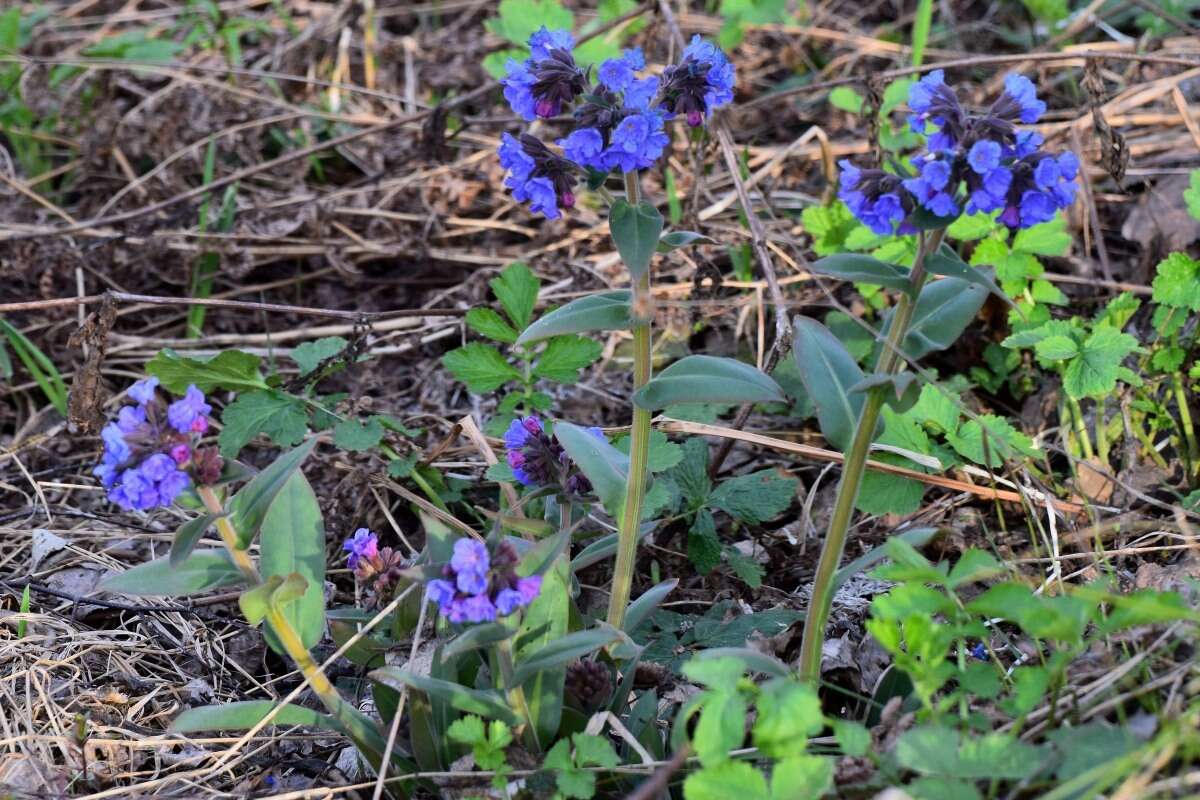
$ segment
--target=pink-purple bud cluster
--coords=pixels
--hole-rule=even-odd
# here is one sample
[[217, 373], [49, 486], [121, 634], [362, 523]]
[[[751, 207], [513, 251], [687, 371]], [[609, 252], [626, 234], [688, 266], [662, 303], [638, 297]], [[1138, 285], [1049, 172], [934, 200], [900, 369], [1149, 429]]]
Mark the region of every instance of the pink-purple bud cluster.
[[157, 394], [158, 379], [153, 377], [134, 384], [127, 393], [135, 404], [121, 407], [115, 420], [107, 424], [100, 432], [104, 447], [101, 463], [92, 470], [107, 491], [109, 500], [128, 510], [145, 510], [171, 504], [181, 492], [189, 486], [193, 478], [203, 484], [215, 483], [223, 466], [215, 448], [197, 448], [197, 443], [209, 426], [208, 415], [212, 410], [203, 393], [191, 385], [182, 397], [166, 405]]
[[518, 577], [515, 571], [518, 561], [517, 553], [511, 545], [501, 542], [494, 555], [490, 555], [485, 544], [475, 539], [463, 538], [455, 543], [451, 560], [443, 569], [443, 578], [431, 580], [427, 587], [427, 597], [438, 605], [440, 614], [455, 623], [473, 623], [488, 622], [510, 614], [530, 604], [538, 596], [541, 586], [541, 576]]
[[[535, 487], [557, 486], [565, 494], [578, 497], [592, 492], [592, 484], [576, 467], [561, 445], [546, 432], [543, 422], [536, 415], [513, 420], [504, 436], [507, 461], [518, 481], [526, 486]], [[604, 441], [603, 432], [594, 426], [587, 432]]]
[[390, 601], [404, 575], [406, 564], [400, 553], [390, 547], [379, 548], [377, 534], [364, 527], [356, 530], [354, 534], [343, 543], [343, 550], [347, 552], [347, 565], [354, 573], [356, 581], [367, 590], [366, 607], [372, 608]]

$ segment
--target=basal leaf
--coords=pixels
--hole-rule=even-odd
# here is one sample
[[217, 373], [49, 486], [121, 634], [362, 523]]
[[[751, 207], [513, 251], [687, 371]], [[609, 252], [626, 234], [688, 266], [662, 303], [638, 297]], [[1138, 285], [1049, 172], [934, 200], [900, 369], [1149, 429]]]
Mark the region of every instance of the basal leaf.
[[183, 394], [189, 385], [195, 385], [206, 394], [220, 387], [232, 391], [241, 391], [267, 388], [267, 384], [259, 371], [260, 357], [237, 350], [227, 350], [207, 360], [182, 356], [170, 349], [163, 349], [146, 365], [147, 372], [157, 378], [164, 389], [176, 394]]
[[312, 451], [318, 441], [314, 438], [298, 447], [280, 454], [271, 464], [256, 475], [230, 500], [228, 506], [233, 526], [238, 533], [242, 547], [248, 546], [258, 533], [271, 505], [286, 483]]
[[137, 596], [187, 596], [242, 582], [244, 578], [223, 550], [200, 550], [192, 552], [179, 566], [172, 566], [168, 556], [137, 565], [121, 573], [111, 576], [100, 584], [100, 590]]
[[[254, 727], [276, 707], [277, 702], [272, 700], [254, 700], [234, 702], [188, 709], [177, 716], [170, 726], [170, 731], [177, 733], [191, 733], [205, 731], [248, 730]], [[295, 726], [317, 727], [340, 733], [346, 732], [335, 718], [309, 708], [290, 703], [284, 705], [273, 717], [270, 724], [278, 727]]]
[[[314, 492], [301, 471], [292, 471], [270, 506], [260, 529], [260, 568], [264, 577], [277, 576], [288, 578], [296, 574], [304, 579], [303, 593], [297, 598], [288, 597], [282, 612], [289, 620], [307, 649], [313, 647], [321, 638], [324, 626], [325, 530], [322, 514]], [[267, 629], [267, 640], [274, 645], [272, 632]], [[276, 600], [282, 604], [286, 599], [277, 593]], [[274, 647], [279, 652], [284, 652], [281, 647]]]

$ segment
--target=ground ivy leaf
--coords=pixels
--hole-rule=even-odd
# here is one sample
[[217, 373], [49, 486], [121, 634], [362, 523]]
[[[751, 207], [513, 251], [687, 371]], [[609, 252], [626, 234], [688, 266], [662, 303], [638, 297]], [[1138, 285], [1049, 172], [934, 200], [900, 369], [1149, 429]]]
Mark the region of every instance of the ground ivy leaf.
[[518, 334], [500, 314], [490, 308], [473, 308], [466, 314], [465, 323], [479, 334], [494, 340], [510, 344], [515, 342]]
[[[1035, 458], [1042, 454], [1035, 448], [1031, 439], [1013, 426], [1007, 419], [994, 415], [979, 415], [977, 419], [967, 420], [956, 433], [947, 436], [947, 441], [962, 456], [978, 464], [990, 466], [994, 468], [1001, 467], [1005, 458], [1017, 454]], [[984, 435], [985, 428], [988, 434], [987, 453], [990, 457], [985, 460]]]
[[575, 763], [580, 766], [595, 766], [609, 768], [617, 766], [620, 762], [619, 757], [608, 740], [599, 736], [577, 733], [572, 736], [572, 741], [575, 747]]
[[1200, 262], [1192, 259], [1185, 253], [1177, 252], [1171, 254], [1157, 266], [1157, 273], [1152, 283], [1153, 299], [1157, 304], [1200, 311]]
[[723, 511], [744, 522], [758, 523], [767, 521], [781, 514], [793, 501], [798, 481], [794, 478], [781, 476], [773, 470], [768, 469], [726, 480], [719, 484], [709, 497], [708, 504]]
[[291, 356], [299, 368], [301, 377], [307, 375], [315, 370], [323, 361], [336, 355], [344, 350], [349, 343], [346, 339], [334, 336], [303, 343], [292, 349]]
[[158, 378], [162, 387], [175, 394], [183, 394], [190, 384], [207, 393], [219, 388], [235, 391], [241, 391], [268, 388], [266, 383], [259, 371], [261, 357], [236, 350], [227, 350], [210, 359], [201, 359], [182, 356], [170, 349], [163, 349], [147, 365], [147, 372]]
[[601, 355], [602, 347], [599, 342], [579, 335], [565, 335], [551, 338], [535, 365], [533, 371], [534, 376], [562, 383], [575, 383], [579, 378], [579, 370], [593, 363]]
[[[655, 473], [671, 469], [680, 463], [684, 456], [684, 448], [670, 441], [664, 432], [652, 430], [650, 436], [648, 452], [648, 468], [650, 472]], [[632, 438], [628, 435], [624, 435], [612, 442], [615, 448], [628, 455]]]
[[711, 513], [706, 509], [701, 509], [697, 514], [688, 533], [688, 544], [687, 553], [690, 560], [700, 574], [706, 574], [712, 571], [721, 561], [722, 546], [716, 530], [715, 523]]
[[342, 420], [334, 428], [334, 444], [342, 449], [354, 452], [365, 451], [378, 445], [382, 438], [384, 431], [383, 423], [376, 417], [371, 417], [367, 422], [363, 423], [353, 419]]
[[530, 322], [537, 299], [540, 286], [540, 281], [526, 265], [518, 262], [509, 265], [495, 278], [488, 283], [513, 324], [518, 331], [524, 330]]
[[698, 508], [706, 502], [712, 490], [711, 481], [708, 476], [709, 453], [707, 443], [702, 437], [694, 437], [687, 440], [682, 446], [683, 456], [680, 461], [668, 474], [672, 481], [678, 486], [683, 497], [691, 508]]
[[734, 547], [725, 547], [723, 551], [724, 557], [729, 567], [738, 578], [753, 590], [761, 587], [763, 577], [765, 573], [764, 568], [754, 559], [745, 555]]
[[771, 798], [764, 775], [752, 765], [743, 761], [730, 760], [703, 768], [688, 775], [684, 783], [684, 800], [728, 800], [733, 797], [742, 800], [770, 800]]
[[1084, 342], [1080, 354], [1069, 362], [1064, 373], [1064, 388], [1070, 397], [1078, 399], [1090, 396], [1097, 397], [1108, 394], [1115, 389], [1120, 362], [1137, 348], [1137, 341], [1131, 336], [1107, 327], [1099, 327], [1090, 334]]
[[1044, 256], [1063, 256], [1070, 248], [1073, 238], [1066, 228], [1065, 217], [1058, 213], [1052, 220], [1018, 231], [1013, 241], [1012, 251]]
[[223, 429], [218, 437], [221, 453], [228, 458], [234, 457], [240, 449], [259, 433], [265, 434], [276, 444], [283, 447], [289, 447], [301, 441], [306, 433], [308, 420], [304, 403], [300, 399], [277, 390], [247, 392], [242, 394], [224, 410], [222, 417]]
[[492, 391], [509, 381], [521, 379], [521, 375], [516, 368], [507, 361], [495, 347], [481, 343], [471, 343], [447, 353], [442, 357], [442, 364], [459, 380], [466, 384], [471, 391], [477, 393], [484, 393]]

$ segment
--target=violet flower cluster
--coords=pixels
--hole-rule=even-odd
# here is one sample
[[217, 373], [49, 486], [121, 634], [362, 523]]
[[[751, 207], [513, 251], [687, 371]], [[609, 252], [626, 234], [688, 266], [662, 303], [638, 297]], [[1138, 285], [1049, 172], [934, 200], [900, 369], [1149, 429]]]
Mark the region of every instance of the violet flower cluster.
[[473, 623], [488, 622], [510, 614], [530, 604], [540, 593], [542, 576], [517, 577], [515, 570], [519, 559], [515, 550], [508, 542], [499, 544], [494, 555], [489, 554], [486, 544], [474, 539], [464, 537], [455, 543], [451, 560], [443, 569], [443, 578], [431, 580], [427, 586], [427, 597], [438, 605], [440, 614], [455, 623]]
[[193, 385], [182, 397], [166, 405], [157, 394], [158, 379], [153, 377], [134, 384], [126, 393], [135, 403], [121, 408], [115, 420], [105, 425], [101, 432], [104, 449], [101, 462], [93, 471], [108, 492], [108, 500], [127, 510], [144, 510], [169, 505], [189, 486], [193, 477], [205, 484], [217, 481], [221, 470], [221, 460], [215, 448], [197, 448], [197, 442], [208, 429], [208, 415], [212, 410], [203, 393]]
[[664, 123], [681, 114], [691, 127], [699, 127], [714, 109], [733, 101], [735, 69], [720, 49], [696, 36], [684, 50], [679, 63], [666, 68], [660, 76], [638, 77], [646, 65], [641, 49], [633, 48], [599, 66], [594, 84], [590, 69], [583, 69], [573, 60], [574, 40], [568, 30], [551, 31], [543, 27], [530, 38], [531, 57], [522, 62], [509, 59], [503, 92], [514, 112], [527, 121], [553, 118], [573, 107], [575, 127], [566, 137], [555, 140], [561, 155], [530, 134], [503, 136], [498, 158], [509, 173], [505, 181], [517, 200], [530, 203], [531, 209], [553, 219], [560, 216], [560, 209], [574, 206], [574, 184], [587, 169], [604, 174], [614, 170], [628, 172], [651, 167], [669, 143]]
[[368, 591], [366, 606], [369, 608], [381, 605], [390, 600], [404, 575], [406, 564], [400, 553], [390, 547], [379, 548], [377, 535], [368, 528], [362, 527], [343, 543], [342, 549], [347, 552], [347, 565], [354, 573], [356, 581]]
[[[587, 477], [580, 472], [559, 442], [548, 434], [542, 421], [536, 415], [513, 420], [504, 436], [507, 461], [519, 483], [532, 487], [556, 487], [568, 496], [581, 497], [590, 493], [593, 487]], [[597, 427], [586, 429], [592, 435], [604, 441], [603, 432]]]
[[967, 113], [945, 81], [943, 71], [936, 69], [911, 87], [909, 96], [911, 130], [928, 136], [927, 151], [912, 160], [918, 174], [907, 178], [876, 169], [861, 169], [846, 160], [839, 162], [842, 169], [840, 197], [859, 220], [879, 235], [914, 233], [917, 229], [910, 217], [920, 208], [941, 219], [955, 216], [965, 209], [966, 214], [1000, 212], [997, 220], [1011, 228], [1025, 228], [1053, 219], [1058, 210], [1067, 208], [1074, 202], [1079, 164], [1074, 153], [1051, 154], [1042, 149], [1044, 139], [1036, 132], [1018, 129], [1017, 124], [1034, 124], [1046, 109], [1031, 81], [1017, 73], [1006, 76], [1003, 93], [984, 114]]

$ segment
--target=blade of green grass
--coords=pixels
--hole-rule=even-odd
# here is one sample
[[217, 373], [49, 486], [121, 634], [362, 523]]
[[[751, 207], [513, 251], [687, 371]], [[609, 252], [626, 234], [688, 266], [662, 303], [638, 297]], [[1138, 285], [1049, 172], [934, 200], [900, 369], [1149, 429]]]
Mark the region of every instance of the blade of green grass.
[[12, 349], [43, 392], [49, 402], [65, 417], [67, 413], [67, 388], [59, 372], [51, 360], [19, 330], [6, 320], [0, 319], [0, 333], [6, 337]]
[[[215, 276], [219, 269], [220, 258], [217, 253], [203, 252], [194, 261], [189, 290], [190, 297], [201, 299], [211, 297]], [[236, 207], [237, 183], [225, 189], [215, 227], [220, 233], [232, 230]], [[202, 334], [207, 307], [199, 305], [189, 307], [185, 332], [188, 338], [199, 338]], [[211, 183], [215, 177], [216, 140], [209, 143], [206, 153], [202, 178], [205, 183]], [[198, 229], [202, 234], [210, 228], [211, 211], [211, 194], [206, 196], [199, 209]]]
[[933, 12], [933, 0], [919, 0], [912, 29], [912, 66], [921, 66], [931, 27]]

